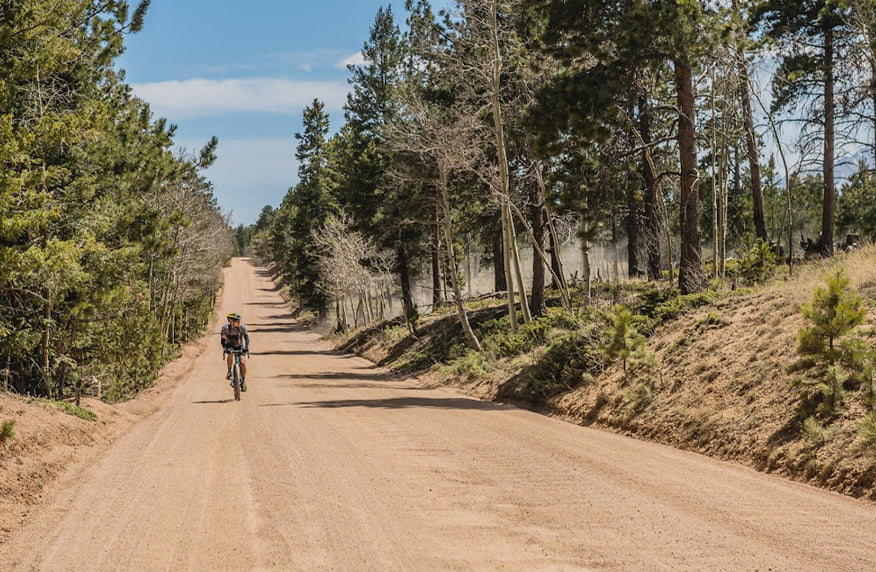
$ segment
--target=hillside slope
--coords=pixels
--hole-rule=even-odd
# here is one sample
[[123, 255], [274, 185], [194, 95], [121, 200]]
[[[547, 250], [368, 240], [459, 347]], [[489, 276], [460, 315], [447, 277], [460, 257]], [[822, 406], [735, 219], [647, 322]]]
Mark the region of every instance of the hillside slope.
[[[876, 452], [864, 446], [857, 431], [868, 408], [864, 405], [863, 388], [848, 384], [849, 391], [837, 416], [822, 420], [822, 429], [815, 435], [803, 432], [800, 391], [791, 384], [800, 374], [787, 371], [799, 358], [796, 353], [798, 329], [805, 323], [799, 309], [822, 283], [822, 273], [838, 264], [845, 269], [868, 310], [867, 321], [858, 335], [874, 348], [873, 326], [876, 322], [876, 249], [871, 247], [830, 260], [797, 267], [792, 277], [743, 292], [724, 291], [710, 303], [686, 311], [659, 326], [648, 339], [648, 348], [657, 357], [658, 368], [645, 379], [625, 379], [618, 362], [584, 371], [567, 362], [557, 372], [543, 365], [550, 351], [544, 343], [528, 354], [489, 362], [463, 354], [453, 343], [455, 316], [424, 319], [417, 338], [400, 334], [398, 326], [371, 329], [340, 341], [341, 348], [359, 352], [382, 365], [417, 373], [429, 383], [453, 385], [481, 398], [507, 401], [581, 424], [591, 425], [746, 465], [847, 494], [876, 500]], [[473, 324], [482, 326], [503, 313], [499, 306], [472, 311]], [[531, 370], [556, 379], [553, 389], [533, 392]], [[598, 353], [595, 338], [591, 348], [582, 343], [572, 348], [573, 352]]]

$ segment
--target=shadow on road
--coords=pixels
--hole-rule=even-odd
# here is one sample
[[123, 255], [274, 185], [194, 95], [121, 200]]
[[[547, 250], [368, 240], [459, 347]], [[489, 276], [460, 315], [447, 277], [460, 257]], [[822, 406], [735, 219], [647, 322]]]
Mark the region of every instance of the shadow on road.
[[398, 398], [376, 399], [363, 399], [333, 400], [306, 402], [265, 404], [261, 407], [280, 406], [295, 406], [305, 408], [340, 408], [363, 407], [387, 409], [426, 408], [472, 410], [487, 410], [491, 411], [515, 409], [510, 406], [490, 402], [486, 402], [473, 399], [455, 398], [438, 398], [400, 397]]
[[228, 399], [220, 400], [208, 400], [194, 401], [191, 403], [196, 404], [220, 404], [232, 402], [234, 401], [233, 397]]
[[264, 327], [256, 325], [252, 325], [247, 324], [248, 331], [252, 333], [272, 332], [289, 333], [305, 331], [305, 328], [297, 325], [277, 326], [272, 326]]
[[330, 355], [335, 356], [340, 354], [333, 351], [316, 351], [294, 350], [276, 350], [278, 351], [256, 352], [251, 352], [250, 355], [255, 356], [282, 355], [290, 356], [291, 355], [303, 356], [324, 355]]
[[[295, 384], [295, 389], [382, 389], [386, 390], [388, 386], [384, 384], [372, 383], [354, 383], [349, 383], [327, 385], [323, 383], [317, 383]], [[398, 389], [403, 389], [406, 391], [423, 391], [430, 388], [410, 387], [406, 386]]]
[[[403, 379], [403, 376], [391, 373], [362, 373], [340, 372], [324, 372], [322, 373], [298, 374], [286, 374], [273, 377], [277, 379], [299, 379], [322, 380], [347, 380], [352, 381], [356, 380], [375, 381], [398, 381]], [[333, 385], [330, 387], [337, 387]]]

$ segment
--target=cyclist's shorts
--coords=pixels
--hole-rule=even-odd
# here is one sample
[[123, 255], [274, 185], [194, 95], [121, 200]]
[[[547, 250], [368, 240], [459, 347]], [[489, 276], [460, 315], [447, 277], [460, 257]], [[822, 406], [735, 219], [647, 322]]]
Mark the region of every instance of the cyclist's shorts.
[[[244, 364], [246, 363], [247, 355], [246, 353], [237, 354], [239, 355], [239, 362], [240, 364]], [[232, 355], [233, 354], [229, 353], [227, 354], [228, 358], [233, 360]]]

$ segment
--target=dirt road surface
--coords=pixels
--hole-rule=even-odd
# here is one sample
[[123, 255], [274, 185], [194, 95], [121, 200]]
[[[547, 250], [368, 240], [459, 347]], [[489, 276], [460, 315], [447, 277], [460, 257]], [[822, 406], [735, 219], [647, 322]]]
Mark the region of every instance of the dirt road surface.
[[160, 399], [160, 405], [110, 446], [0, 548], [0, 568], [19, 570], [495, 570], [872, 570], [876, 561], [876, 506], [700, 456], [581, 427], [506, 406], [474, 400], [448, 390], [426, 388], [415, 380], [396, 377], [357, 357], [339, 354], [296, 324], [265, 270], [237, 258], [228, 272], [220, 311], [240, 311], [250, 329], [253, 350], [247, 391], [240, 402], [232, 402], [215, 331], [206, 337], [207, 348], [166, 392], [139, 399]]

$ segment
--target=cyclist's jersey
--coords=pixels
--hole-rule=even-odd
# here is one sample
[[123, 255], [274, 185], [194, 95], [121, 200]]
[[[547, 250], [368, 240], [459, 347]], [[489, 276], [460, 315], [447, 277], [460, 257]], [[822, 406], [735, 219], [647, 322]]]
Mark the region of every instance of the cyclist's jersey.
[[249, 339], [246, 327], [242, 322], [236, 327], [226, 323], [221, 330], [221, 342], [223, 347], [234, 348], [236, 349], [244, 347], [249, 347]]

